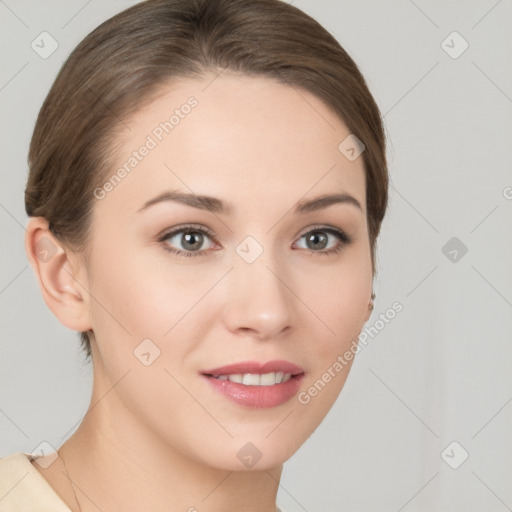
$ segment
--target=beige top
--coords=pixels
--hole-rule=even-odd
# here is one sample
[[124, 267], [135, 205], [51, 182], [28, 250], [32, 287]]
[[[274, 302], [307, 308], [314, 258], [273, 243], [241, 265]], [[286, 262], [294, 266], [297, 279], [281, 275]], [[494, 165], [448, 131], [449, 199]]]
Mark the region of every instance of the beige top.
[[[22, 452], [19, 452], [0, 458], [0, 512], [72, 512], [45, 479], [31, 463], [31, 455]], [[277, 507], [276, 512], [284, 512], [281, 508]]]
[[72, 512], [45, 479], [31, 463], [31, 455], [22, 452], [18, 452], [7, 456], [0, 458], [0, 512]]

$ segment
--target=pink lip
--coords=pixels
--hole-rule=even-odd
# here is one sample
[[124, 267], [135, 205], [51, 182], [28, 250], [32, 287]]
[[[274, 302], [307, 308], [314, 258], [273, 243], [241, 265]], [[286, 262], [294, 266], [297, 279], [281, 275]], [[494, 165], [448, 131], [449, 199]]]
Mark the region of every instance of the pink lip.
[[[215, 390], [240, 405], [255, 408], [275, 407], [286, 402], [296, 395], [299, 390], [304, 377], [304, 370], [299, 366], [284, 360], [275, 360], [263, 364], [254, 361], [250, 361], [232, 364], [201, 372]], [[220, 375], [239, 374], [262, 374], [279, 371], [292, 374], [291, 378], [286, 382], [268, 386], [250, 386], [216, 378]]]
[[273, 372], [291, 373], [292, 375], [296, 375], [304, 373], [304, 370], [299, 366], [284, 360], [275, 360], [264, 363], [260, 363], [255, 361], [249, 361], [232, 364], [209, 370], [202, 371], [201, 373], [205, 375], [210, 375], [216, 377], [220, 375], [238, 374], [239, 373], [263, 374]]

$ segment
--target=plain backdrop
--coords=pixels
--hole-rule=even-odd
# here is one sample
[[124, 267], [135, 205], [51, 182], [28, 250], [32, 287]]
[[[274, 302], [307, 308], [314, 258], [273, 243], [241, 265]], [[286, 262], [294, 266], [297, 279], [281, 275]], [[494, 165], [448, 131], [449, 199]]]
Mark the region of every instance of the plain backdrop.
[[[286, 512], [388, 512], [440, 511], [467, 512], [512, 510], [512, 151], [512, 2], [508, 0], [449, 1], [403, 0], [370, 1], [296, 0], [292, 3], [314, 17], [333, 34], [359, 65], [383, 114], [388, 136], [389, 165], [391, 174], [390, 205], [379, 242], [375, 310], [366, 327], [376, 327], [366, 346], [359, 352], [345, 387], [325, 420], [285, 466], [277, 500]], [[88, 0], [1, 0], [0, 5], [0, 43], [2, 51], [0, 98], [1, 191], [0, 196], [1, 249], [0, 272], [0, 457], [16, 451], [32, 452], [43, 440], [58, 448], [75, 430], [88, 407], [91, 389], [91, 369], [83, 363], [76, 333], [61, 325], [45, 304], [24, 250], [24, 230], [28, 219], [24, 207], [28, 147], [37, 113], [64, 59], [85, 35], [107, 18], [136, 2]], [[42, 55], [32, 48], [46, 31], [58, 45], [50, 56]], [[404, 309], [383, 327], [375, 322], [398, 300]]]

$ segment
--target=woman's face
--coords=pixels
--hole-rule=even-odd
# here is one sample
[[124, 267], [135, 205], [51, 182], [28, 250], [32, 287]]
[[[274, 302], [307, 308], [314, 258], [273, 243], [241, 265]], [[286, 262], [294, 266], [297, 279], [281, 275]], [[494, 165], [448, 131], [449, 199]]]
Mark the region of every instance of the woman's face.
[[[114, 423], [129, 416], [160, 443], [204, 464], [229, 470], [257, 469], [276, 467], [292, 455], [320, 423], [338, 397], [353, 360], [343, 354], [353, 348], [368, 316], [372, 272], [366, 212], [365, 179], [362, 157], [348, 159], [338, 146], [351, 134], [343, 122], [311, 93], [266, 79], [225, 73], [197, 80], [182, 80], [167, 87], [158, 98], [124, 122], [114, 151], [115, 163], [105, 185], [95, 191], [90, 268], [88, 283], [90, 320], [97, 346], [93, 346], [96, 398], [109, 394], [109, 416]], [[296, 365], [303, 374], [291, 377], [289, 383], [272, 384], [272, 375], [262, 378], [269, 386], [253, 385], [252, 376], [239, 383], [204, 375], [208, 370], [243, 362], [265, 363], [279, 361], [262, 373], [277, 372], [283, 361]], [[304, 205], [320, 197], [338, 195], [338, 199]], [[220, 371], [225, 374], [252, 373], [236, 371]], [[166, 193], [169, 199], [154, 200]]]

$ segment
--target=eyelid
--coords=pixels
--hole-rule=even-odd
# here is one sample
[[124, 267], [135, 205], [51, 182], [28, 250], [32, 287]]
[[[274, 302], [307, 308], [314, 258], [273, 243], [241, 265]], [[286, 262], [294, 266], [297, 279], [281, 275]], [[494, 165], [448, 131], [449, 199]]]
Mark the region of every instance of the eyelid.
[[[322, 231], [331, 234], [338, 238], [338, 251], [353, 242], [353, 236], [346, 233], [346, 231], [340, 228], [326, 224], [315, 224], [307, 227], [300, 231], [302, 234], [296, 236], [296, 240], [294, 244], [308, 234], [317, 231]], [[162, 243], [167, 239], [177, 234], [189, 231], [196, 231], [207, 235], [215, 243], [220, 245], [216, 238], [215, 233], [209, 228], [203, 225], [197, 224], [186, 224], [176, 226], [172, 228], [168, 228], [160, 232], [157, 236], [157, 240]], [[197, 255], [203, 255], [209, 250], [193, 251], [183, 251], [179, 249], [171, 248], [166, 248], [167, 251], [179, 255], [185, 254], [190, 256]], [[311, 253], [328, 254], [337, 252], [336, 248], [323, 251], [316, 251], [305, 249]]]
[[[211, 238], [217, 242], [215, 234], [210, 228], [200, 224], [186, 224], [182, 225], [179, 225], [172, 228], [167, 228], [161, 231], [156, 237], [159, 241], [186, 230], [197, 230], [200, 232], [204, 232]], [[354, 238], [344, 230], [335, 226], [324, 224], [315, 224], [302, 229], [295, 237], [299, 239], [311, 231], [322, 230], [335, 233], [336, 234], [340, 234], [346, 237], [347, 241], [351, 241]]]
[[311, 232], [318, 231], [324, 231], [339, 236], [341, 242], [349, 243], [353, 241], [353, 236], [348, 234], [346, 231], [338, 227], [327, 224], [317, 224], [309, 226], [300, 232], [302, 234], [297, 235], [298, 239], [302, 238], [302, 237]]
[[212, 230], [207, 227], [203, 225], [195, 224], [185, 224], [183, 225], [179, 225], [172, 228], [167, 228], [162, 231], [158, 234], [156, 238], [160, 241], [169, 237], [176, 234], [180, 233], [184, 231], [197, 231], [206, 233], [209, 237], [215, 240], [215, 234]]

